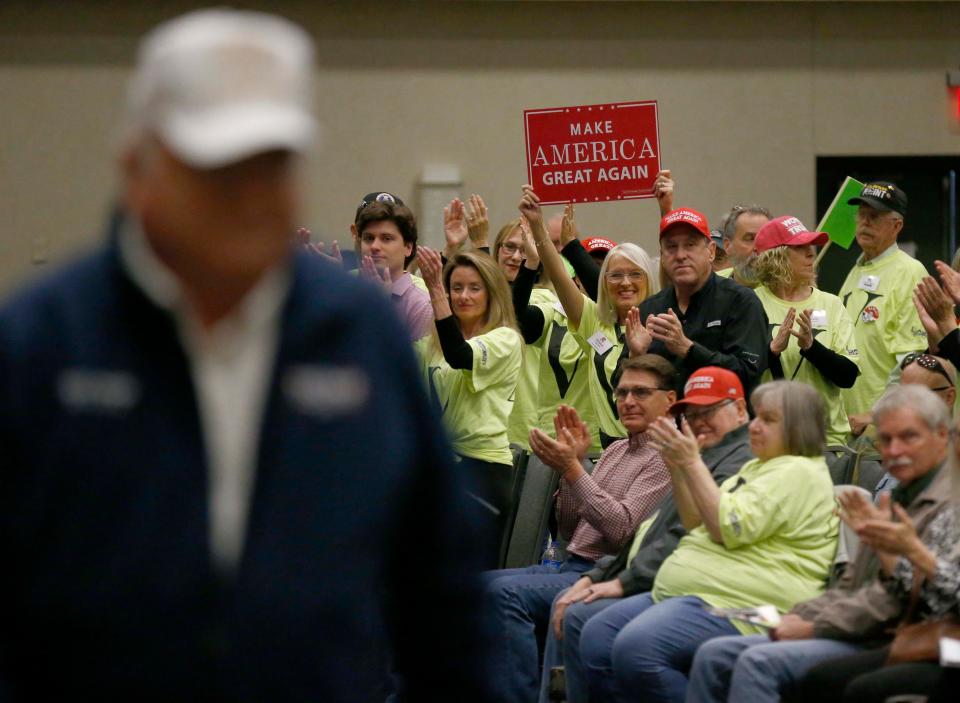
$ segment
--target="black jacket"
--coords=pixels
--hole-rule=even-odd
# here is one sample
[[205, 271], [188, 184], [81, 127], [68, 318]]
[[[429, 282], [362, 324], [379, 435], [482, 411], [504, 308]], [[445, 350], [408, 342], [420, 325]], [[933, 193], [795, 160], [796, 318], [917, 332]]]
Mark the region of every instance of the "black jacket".
[[667, 358], [674, 364], [680, 377], [678, 383], [681, 390], [690, 374], [703, 366], [719, 366], [737, 373], [748, 397], [767, 367], [770, 338], [767, 317], [760, 300], [751, 289], [712, 273], [703, 287], [693, 295], [685, 313], [680, 312], [674, 288], [669, 286], [640, 304], [641, 319], [645, 322], [650, 314], [666, 313], [671, 308], [682, 322], [684, 334], [695, 343], [685, 358], [679, 358], [669, 352], [662, 342], [655, 340], [647, 351]]

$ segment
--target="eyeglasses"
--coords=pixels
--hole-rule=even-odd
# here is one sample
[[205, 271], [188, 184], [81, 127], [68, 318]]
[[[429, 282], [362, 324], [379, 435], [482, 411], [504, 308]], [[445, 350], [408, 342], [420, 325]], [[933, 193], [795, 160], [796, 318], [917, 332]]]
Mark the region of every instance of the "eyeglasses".
[[632, 271], [630, 272], [607, 272], [605, 275], [607, 280], [612, 283], [620, 283], [628, 279], [630, 282], [635, 283], [642, 281], [646, 278], [646, 274], [642, 271]]
[[710, 417], [721, 408], [734, 402], [734, 399], [728, 399], [718, 403], [693, 411], [687, 410], [681, 415], [689, 422], [699, 420], [704, 420]]
[[506, 242], [500, 245], [500, 250], [504, 252], [509, 256], [511, 256], [522, 250], [521, 249], [521, 246], [511, 242]]
[[617, 401], [625, 401], [630, 394], [639, 401], [643, 401], [650, 397], [657, 391], [666, 391], [670, 389], [655, 387], [646, 387], [639, 386], [635, 387], [618, 387], [612, 392]]
[[[948, 381], [950, 389], [956, 385], [946, 369], [936, 357], [922, 352], [913, 352], [906, 355], [903, 359], [900, 366], [901, 371], [913, 363], [916, 363], [923, 368], [940, 374]], [[948, 386], [931, 390], [947, 390]]]

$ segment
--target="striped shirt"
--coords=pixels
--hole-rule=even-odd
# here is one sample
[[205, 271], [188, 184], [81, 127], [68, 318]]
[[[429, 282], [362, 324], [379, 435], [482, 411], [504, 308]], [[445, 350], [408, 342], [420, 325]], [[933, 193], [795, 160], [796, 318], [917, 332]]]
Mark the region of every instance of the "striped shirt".
[[593, 561], [606, 554], [616, 554], [633, 536], [640, 523], [653, 513], [661, 500], [670, 490], [670, 474], [660, 454], [653, 446], [648, 433], [641, 433], [613, 443], [605, 450], [592, 474], [585, 474], [572, 484], [562, 481], [557, 494], [557, 512], [560, 536], [569, 539], [567, 552]]

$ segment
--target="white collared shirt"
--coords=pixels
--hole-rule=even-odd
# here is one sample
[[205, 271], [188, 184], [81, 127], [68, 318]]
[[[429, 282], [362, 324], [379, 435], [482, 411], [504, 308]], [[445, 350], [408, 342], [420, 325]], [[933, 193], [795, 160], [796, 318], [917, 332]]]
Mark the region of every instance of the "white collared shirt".
[[280, 312], [290, 285], [290, 274], [286, 268], [269, 271], [243, 299], [232, 312], [209, 329], [205, 329], [184, 298], [180, 284], [172, 272], [157, 258], [138, 224], [131, 222], [120, 235], [121, 260], [133, 280], [153, 302], [173, 315], [189, 363], [198, 403], [209, 470], [208, 480], [209, 538], [214, 563], [224, 573], [234, 573], [241, 559], [257, 462], [257, 456], [268, 387], [279, 340]]

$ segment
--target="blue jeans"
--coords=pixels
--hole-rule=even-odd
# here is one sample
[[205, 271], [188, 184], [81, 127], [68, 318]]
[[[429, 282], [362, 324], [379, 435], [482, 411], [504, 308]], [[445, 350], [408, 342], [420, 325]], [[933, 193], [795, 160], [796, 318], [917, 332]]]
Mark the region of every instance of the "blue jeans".
[[825, 660], [840, 657], [860, 651], [863, 647], [853, 643], [824, 639], [791, 640], [774, 642], [766, 635], [719, 637], [703, 644], [697, 652], [691, 670], [687, 698], [687, 703], [704, 703], [748, 700], [752, 703], [777, 703], [783, 692], [816, 664]]
[[[582, 601], [569, 605], [564, 614], [563, 640], [556, 640], [552, 627], [547, 631], [539, 703], [549, 703], [549, 674], [552, 667], [563, 666], [565, 671], [566, 697], [568, 703], [582, 703], [588, 700], [586, 676], [579, 653], [580, 636], [584, 625], [594, 615], [604, 609], [620, 601], [622, 599], [601, 599], [587, 604]], [[565, 591], [557, 595], [558, 599]]]
[[707, 613], [701, 599], [690, 596], [671, 598], [654, 605], [651, 594], [647, 593], [620, 600], [589, 619], [580, 635], [580, 654], [587, 676], [590, 701], [667, 701], [681, 703], [686, 697], [687, 673], [695, 653], [700, 644], [715, 637], [739, 633], [728, 620]]
[[548, 624], [551, 604], [556, 595], [576, 582], [584, 571], [592, 567], [592, 562], [571, 555], [560, 567], [536, 566], [487, 572], [483, 576], [485, 583], [485, 610], [495, 642], [491, 649], [491, 679], [495, 700], [506, 703], [513, 701], [528, 703], [536, 699], [539, 681], [539, 645]]

